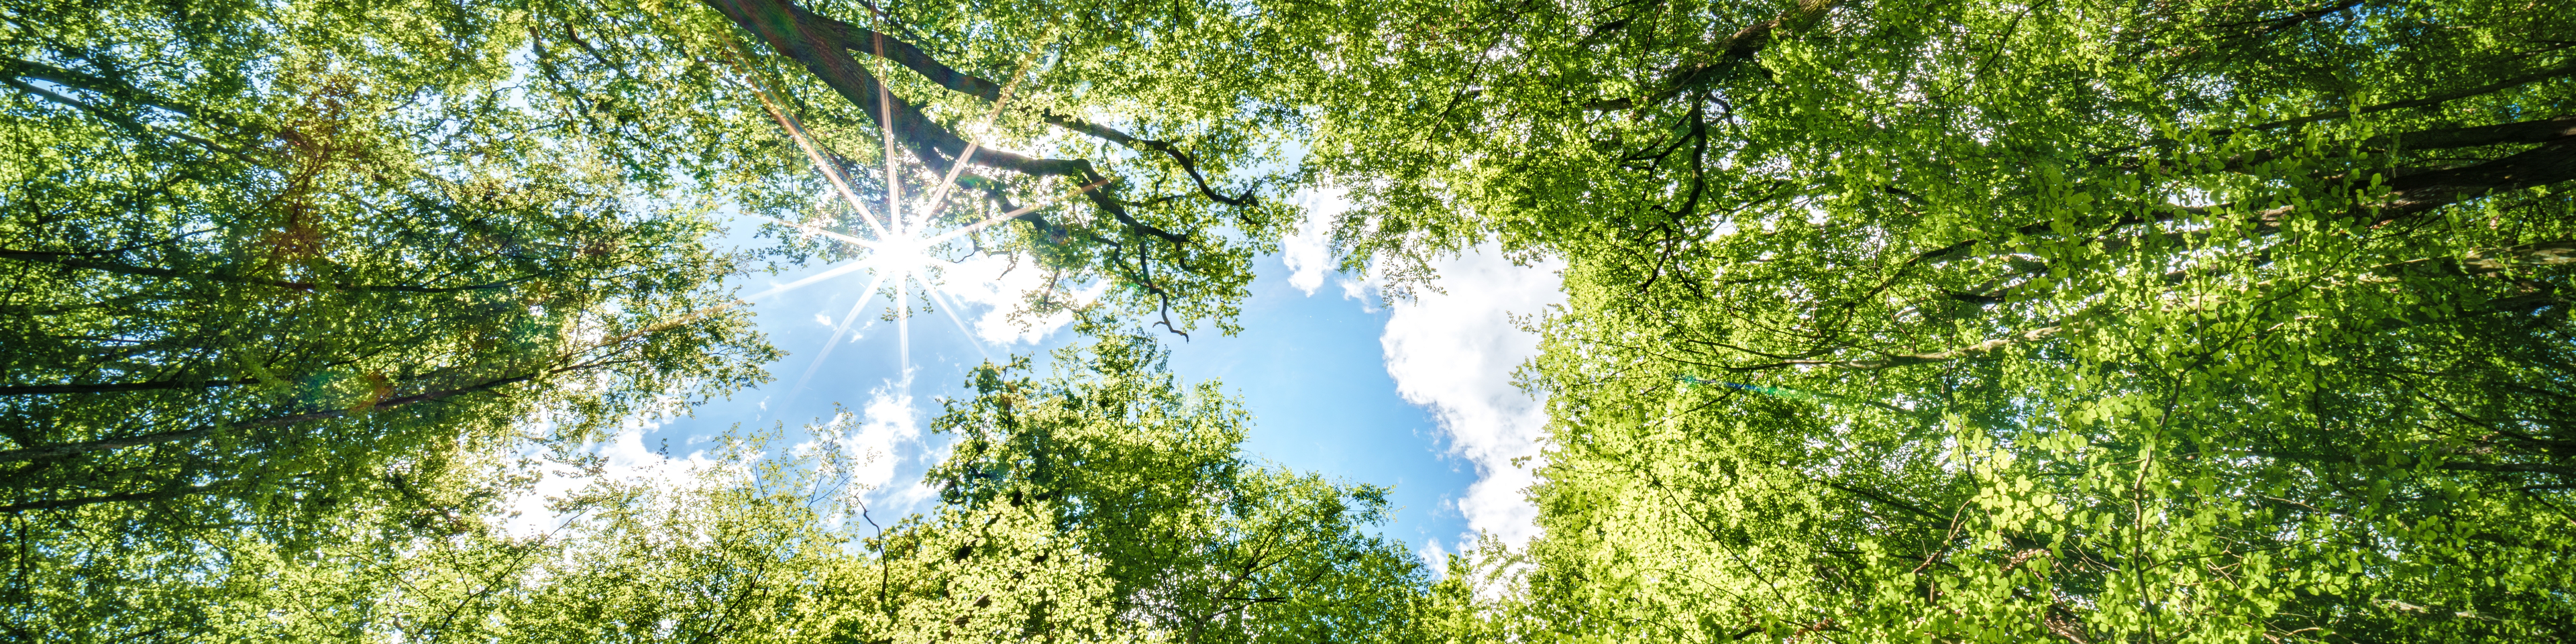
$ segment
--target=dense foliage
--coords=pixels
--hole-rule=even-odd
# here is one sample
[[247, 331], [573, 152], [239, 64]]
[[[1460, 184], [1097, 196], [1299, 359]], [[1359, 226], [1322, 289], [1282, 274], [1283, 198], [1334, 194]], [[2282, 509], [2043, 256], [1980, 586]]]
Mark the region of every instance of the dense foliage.
[[[2338, 642], [2576, 639], [2576, 401], [2566, 294], [2576, 252], [2576, 8], [2548, 0], [1736, 1], [850, 3], [743, 0], [606, 6], [567, 1], [118, 3], [0, 2], [0, 213], [0, 522], [0, 629], [19, 639], [768, 640]], [[528, 485], [524, 447], [574, 444], [629, 414], [750, 383], [769, 353], [715, 284], [750, 265], [704, 246], [721, 207], [882, 240], [890, 201], [926, 194], [962, 165], [936, 228], [1008, 216], [937, 252], [1012, 254], [1050, 273], [1039, 310], [1085, 307], [1069, 291], [1111, 285], [1086, 320], [1233, 330], [1254, 254], [1276, 249], [1299, 187], [1346, 188], [1356, 205], [1329, 225], [1347, 267], [1418, 287], [1437, 257], [1493, 241], [1514, 257], [1562, 259], [1568, 303], [1537, 322], [1544, 349], [1527, 374], [1553, 416], [1535, 500], [1545, 536], [1453, 560], [1436, 585], [1402, 549], [1365, 533], [1383, 515], [1383, 490], [1251, 466], [1234, 452], [1249, 419], [1211, 384], [1183, 387], [1145, 336], [1102, 332], [1040, 380], [1021, 362], [979, 369], [936, 426], [954, 436], [932, 512], [879, 526], [846, 491], [847, 455], [820, 438], [783, 460], [741, 441], [683, 487], [604, 483], [560, 504], [564, 528], [537, 536], [497, 528], [502, 499]], [[780, 257], [840, 260], [845, 252], [783, 234]]]
[[[980, 448], [959, 449], [931, 475], [971, 479], [929, 512], [900, 518], [869, 513], [851, 475], [865, 457], [837, 440], [844, 428], [825, 423], [795, 445], [773, 436], [734, 438], [661, 481], [607, 476], [554, 504], [544, 531], [515, 531], [476, 516], [459, 516], [436, 534], [393, 541], [356, 539], [294, 556], [255, 543], [215, 540], [237, 573], [189, 594], [186, 614], [118, 616], [150, 640], [601, 642], [644, 641], [861, 642], [1254, 641], [1395, 641], [1411, 637], [1425, 571], [1408, 551], [1360, 531], [1384, 518], [1382, 491], [1254, 465], [1236, 454], [1244, 414], [1210, 382], [1187, 388], [1162, 369], [1160, 351], [1146, 338], [1111, 334], [1095, 345], [1061, 351], [1055, 378], [1023, 378], [1020, 366], [988, 366], [975, 374], [975, 397], [954, 402], [937, 426]], [[522, 481], [486, 481], [497, 490], [526, 484]]]
[[[0, 521], [7, 537], [1, 633], [83, 639], [175, 634], [160, 628], [212, 619], [204, 594], [259, 580], [258, 560], [289, 567], [309, 557], [401, 554], [409, 538], [447, 532], [493, 510], [518, 454], [538, 444], [578, 445], [636, 413], [656, 413], [759, 380], [758, 365], [774, 357], [718, 283], [756, 265], [709, 248], [722, 206], [790, 218], [847, 215], [807, 199], [825, 185], [802, 152], [817, 149], [870, 199], [890, 196], [888, 181], [929, 184], [921, 167], [887, 178], [848, 171], [873, 158], [862, 106], [830, 97], [829, 78], [785, 73], [716, 9], [692, 4], [595, 5], [567, 2], [97, 2], [0, 2], [0, 128], [8, 133], [0, 178], [0, 362]], [[1063, 208], [1022, 214], [1039, 228], [1000, 226], [959, 244], [960, 252], [1025, 250], [1068, 285], [1135, 275], [1109, 298], [1148, 311], [1178, 309], [1175, 332], [1212, 318], [1228, 325], [1250, 252], [1277, 235], [1253, 224], [1251, 238], [1191, 237], [1218, 207], [1249, 223], [1278, 218], [1249, 191], [1220, 201], [1121, 198], [1234, 167], [1258, 147], [1257, 132], [1215, 129], [1211, 144], [1181, 148], [1062, 116], [1121, 101], [1152, 100], [1150, 87], [1093, 88], [1113, 74], [1092, 60], [1119, 38], [1047, 41], [1035, 26], [1017, 40], [976, 42], [1003, 62], [1043, 49], [1049, 68], [1093, 68], [1089, 77], [1032, 81], [992, 145], [1029, 141], [1029, 127], [1088, 127], [1163, 155], [1092, 191], [1093, 207], [1142, 217], [1053, 219]], [[953, 213], [969, 219], [1068, 189], [1013, 180], [1054, 175], [1005, 172], [966, 180], [988, 208]], [[985, 31], [969, 12], [918, 25], [934, 52]], [[1197, 123], [1205, 109], [1131, 124], [1149, 134]], [[950, 124], [984, 110], [966, 95], [930, 109]], [[1145, 251], [1149, 232], [1180, 245]], [[1149, 261], [1196, 270], [1158, 275]], [[987, 150], [980, 163], [1017, 155]], [[815, 250], [790, 242], [790, 259]]]
[[1535, 381], [1551, 398], [1551, 445], [1535, 496], [1547, 535], [1529, 547], [1516, 636], [1706, 641], [1749, 637], [1851, 641], [2149, 641], [2565, 639], [2576, 620], [2576, 425], [2564, 300], [2576, 162], [2576, 13], [2548, 2], [2240, 2], [1522, 3], [1408, 6], [1454, 28], [1425, 31], [1396, 16], [1352, 28], [1341, 58], [1353, 90], [1328, 93], [1325, 163], [1364, 197], [1340, 230], [1355, 259], [1389, 262], [1491, 233], [1519, 253], [1563, 257], [1569, 303], [1547, 323]]
[[1409, 635], [1412, 604], [1423, 581], [1420, 563], [1400, 545], [1359, 531], [1385, 519], [1384, 488], [1335, 484], [1314, 475], [1251, 467], [1235, 454], [1248, 420], [1213, 381], [1184, 390], [1162, 371], [1160, 350], [1143, 337], [1109, 335], [1074, 369], [1046, 382], [1009, 378], [1011, 368], [985, 367], [974, 375], [975, 398], [953, 403], [936, 426], [959, 435], [948, 461], [930, 472], [950, 505], [975, 508], [1043, 503], [1054, 510], [1055, 528], [1097, 555], [1115, 584], [1118, 614], [1141, 628], [1188, 642], [1311, 641], [1392, 641]]
[[[278, 6], [257, 4], [8, 3], [5, 10], [0, 168], [0, 343], [8, 381], [0, 387], [0, 546], [8, 566], [0, 591], [10, 637], [105, 638], [144, 632], [118, 615], [197, 615], [189, 580], [221, 578], [235, 562], [208, 540], [264, 544], [288, 553], [344, 536], [323, 528], [339, 521], [369, 521], [399, 535], [471, 496], [457, 481], [477, 477], [530, 431], [575, 440], [666, 397], [717, 394], [753, 380], [770, 353], [714, 288], [738, 261], [707, 250], [709, 199], [677, 190], [676, 165], [638, 166], [620, 140], [572, 133], [583, 119], [512, 79], [510, 20], [451, 5]], [[349, 38], [363, 24], [375, 37]]]

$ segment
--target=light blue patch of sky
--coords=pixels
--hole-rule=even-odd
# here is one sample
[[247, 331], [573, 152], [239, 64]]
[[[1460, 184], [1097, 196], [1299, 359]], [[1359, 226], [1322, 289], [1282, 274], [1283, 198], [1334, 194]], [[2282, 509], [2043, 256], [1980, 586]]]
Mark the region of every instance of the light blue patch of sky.
[[[1242, 451], [1256, 461], [1344, 481], [1389, 486], [1393, 520], [1378, 532], [1420, 550], [1435, 540], [1447, 545], [1468, 529], [1455, 501], [1476, 478], [1474, 467], [1452, 455], [1432, 413], [1399, 397], [1380, 342], [1389, 314], [1329, 287], [1311, 295], [1289, 284], [1290, 270], [1274, 255], [1257, 259], [1252, 295], [1243, 304], [1243, 332], [1230, 338], [1207, 330], [1184, 339], [1164, 333], [1172, 370], [1188, 383], [1215, 379], [1241, 399], [1255, 420]], [[891, 303], [876, 296], [825, 360], [814, 361], [835, 333], [832, 325], [850, 310], [872, 278], [862, 270], [822, 281], [754, 304], [759, 328], [787, 356], [768, 366], [773, 381], [697, 406], [691, 416], [664, 421], [643, 436], [647, 448], [668, 444], [671, 457], [683, 457], [735, 427], [757, 431], [783, 424], [788, 441], [800, 440], [803, 425], [829, 420], [842, 410], [858, 415], [849, 422], [857, 444], [884, 450], [883, 460], [861, 478], [881, 481], [869, 500], [879, 519], [929, 509], [928, 489], [917, 486], [925, 469], [944, 454], [948, 437], [927, 432], [941, 396], [961, 396], [967, 371], [986, 360], [1003, 361], [1013, 354], [1038, 356], [1041, 374], [1046, 352], [1081, 340], [1068, 329], [1059, 329], [1031, 343], [989, 344], [974, 331], [981, 307], [915, 315], [904, 325], [876, 319]], [[756, 275], [740, 284], [748, 294], [831, 268], [817, 265], [777, 275]], [[734, 244], [773, 244], [741, 234], [757, 225], [746, 218], [737, 222]], [[908, 391], [897, 363], [908, 338], [913, 371]], [[889, 418], [908, 406], [908, 425]]]

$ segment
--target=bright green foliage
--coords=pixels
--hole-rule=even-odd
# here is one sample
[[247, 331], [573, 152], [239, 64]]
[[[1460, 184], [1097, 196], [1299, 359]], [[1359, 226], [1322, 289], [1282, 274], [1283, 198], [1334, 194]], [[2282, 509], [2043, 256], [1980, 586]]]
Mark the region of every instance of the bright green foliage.
[[[706, 248], [719, 206], [799, 218], [825, 184], [781, 124], [792, 116], [871, 200], [885, 194], [873, 119], [823, 78], [793, 70], [719, 11], [695, 3], [469, 2], [97, 2], [0, 2], [0, 336], [0, 518], [11, 568], [0, 584], [0, 629], [104, 640], [151, 631], [128, 619], [159, 614], [186, 624], [202, 607], [188, 598], [243, 577], [250, 560], [287, 568], [346, 538], [400, 544], [488, 512], [492, 478], [529, 439], [578, 441], [632, 413], [658, 410], [752, 382], [771, 353], [716, 285], [746, 263]], [[1087, 203], [1039, 210], [954, 247], [1028, 253], [1065, 288], [1110, 279], [1113, 305], [1177, 315], [1175, 332], [1212, 318], [1228, 328], [1254, 252], [1275, 243], [1285, 183], [1230, 179], [1269, 149], [1284, 108], [1242, 112], [1234, 94], [1201, 94], [1145, 57], [1225, 67], [1236, 62], [1154, 42], [1259, 43], [1253, 23], [1201, 6], [1160, 31], [1097, 28], [1164, 6], [1098, 6], [893, 6], [907, 61], [1002, 79], [1032, 50], [1040, 63], [986, 144], [1098, 156], [1036, 168], [993, 163], [1017, 154], [987, 150], [949, 213], [954, 224], [1063, 193], [1086, 177], [1117, 175]], [[887, 68], [896, 99], [917, 94], [932, 129], [956, 129], [999, 97], [923, 83], [964, 81]], [[960, 150], [929, 141], [901, 179], [916, 200]], [[878, 25], [860, 5], [830, 4], [821, 10]], [[912, 148], [925, 130], [907, 125], [895, 143]]]
[[1564, 257], [1570, 303], [1549, 321], [1535, 373], [1556, 419], [1537, 497], [1546, 535], [1532, 545], [1517, 608], [1497, 618], [1517, 639], [2142, 642], [2555, 640], [2575, 637], [2576, 419], [2565, 296], [2576, 221], [2565, 191], [2576, 174], [2575, 11], [2561, 3], [2462, 1], [2301, 3], [1422, 3], [1346, 25], [1338, 61], [1354, 72], [1330, 93], [1320, 165], [1360, 187], [1340, 241], [1380, 265], [1494, 233], [1516, 252]]
[[[1225, 2], [1026, 2], [1018, 0], [883, 3], [775, 0], [711, 0], [704, 17], [674, 10], [672, 18], [729, 20], [749, 43], [735, 59], [805, 128], [828, 157], [850, 160], [851, 181], [882, 217], [885, 149], [900, 169], [896, 193], [918, 203], [963, 156], [967, 166], [932, 230], [944, 230], [1060, 199], [1070, 204], [1054, 212], [1031, 212], [951, 247], [953, 253], [1010, 253], [1030, 259], [1049, 276], [1049, 290], [1033, 302], [1041, 312], [1086, 305], [1070, 299], [1077, 286], [1106, 281], [1103, 303], [1181, 334], [1209, 321], [1230, 334], [1251, 277], [1251, 256], [1274, 249], [1296, 213], [1282, 202], [1301, 176], [1272, 162], [1299, 116], [1289, 99], [1296, 86], [1275, 68], [1304, 58], [1265, 16]], [[816, 222], [864, 238], [877, 226], [830, 201], [816, 211]], [[907, 205], [906, 226], [923, 226]], [[984, 146], [965, 158], [970, 141]]]
[[[1159, 351], [1143, 336], [1111, 335], [1096, 346], [1059, 352], [1060, 377], [1038, 384], [993, 367], [977, 373], [977, 397], [956, 402], [939, 426], [962, 433], [960, 446], [932, 475], [947, 486], [937, 508], [898, 520], [870, 514], [849, 477], [862, 464], [824, 426], [803, 444], [730, 439], [710, 453], [673, 463], [695, 469], [674, 482], [604, 479], [550, 507], [563, 514], [558, 528], [515, 535], [490, 522], [491, 503], [435, 517], [436, 533], [404, 539], [355, 538], [292, 555], [265, 541], [211, 539], [204, 545], [232, 565], [195, 583], [164, 579], [161, 594], [185, 614], [121, 614], [147, 640], [192, 638], [388, 642], [1075, 642], [1398, 641], [1412, 638], [1424, 571], [1410, 552], [1359, 531], [1383, 518], [1382, 490], [1250, 466], [1235, 453], [1244, 414], [1210, 384], [1184, 388], [1161, 368]], [[524, 494], [528, 478], [478, 480], [485, 489]]]
[[[0, 597], [11, 637], [113, 638], [141, 634], [125, 617], [197, 611], [181, 591], [236, 566], [211, 544], [266, 542], [284, 562], [362, 522], [393, 536], [417, 530], [416, 514], [463, 506], [471, 481], [532, 434], [576, 440], [630, 412], [728, 390], [760, 377], [755, 366], [773, 355], [715, 288], [739, 261], [708, 250], [710, 198], [680, 189], [688, 164], [638, 160], [664, 150], [627, 145], [639, 137], [685, 142], [695, 123], [622, 138], [592, 131], [563, 95], [523, 83], [512, 60], [531, 24], [510, 12], [440, 3], [351, 4], [11, 2], [0, 9], [0, 276], [9, 286], [0, 298], [0, 525], [8, 566]], [[692, 180], [719, 185], [734, 179], [707, 173]]]
[[658, 483], [606, 480], [555, 506], [566, 513], [559, 528], [517, 537], [489, 526], [471, 525], [443, 537], [331, 547], [291, 565], [235, 543], [214, 544], [265, 574], [235, 581], [228, 592], [195, 598], [210, 605], [199, 620], [159, 624], [173, 640], [194, 636], [302, 641], [651, 642], [1007, 642], [1100, 641], [1109, 631], [1108, 583], [1096, 558], [1076, 549], [1076, 539], [1053, 530], [1043, 505], [980, 510], [946, 507], [929, 516], [913, 516], [878, 533], [839, 477], [851, 463], [826, 451], [805, 458], [752, 461], [757, 444], [736, 442], [680, 479]]
[[[3, 3], [0, 354], [0, 500], [9, 551], [0, 612], [13, 639], [659, 640], [1665, 640], [2206, 642], [2576, 639], [2576, 423], [2565, 296], [2576, 247], [2575, 8], [2551, 0], [1900, 2], [892, 3], [722, 0], [704, 5]], [[1333, 232], [1352, 265], [1419, 280], [1428, 257], [1494, 237], [1515, 255], [1563, 258], [1568, 298], [1531, 373], [1556, 419], [1536, 498], [1547, 534], [1517, 553], [1489, 547], [1428, 588], [1408, 554], [1358, 531], [1382, 515], [1380, 491], [1249, 466], [1232, 453], [1246, 419], [1210, 386], [1180, 387], [1144, 338], [1108, 333], [1044, 381], [988, 366], [938, 425], [958, 436], [938, 512], [874, 532], [824, 489], [840, 464], [745, 467], [681, 491], [610, 487], [564, 506], [581, 517], [545, 540], [488, 528], [524, 423], [573, 439], [644, 405], [738, 386], [766, 353], [708, 287], [736, 264], [699, 246], [717, 202], [869, 232], [803, 163], [807, 143], [867, 201], [922, 193], [983, 136], [944, 224], [959, 224], [1097, 184], [1074, 205], [1033, 212], [946, 249], [1020, 253], [1053, 277], [1042, 307], [1097, 279], [1116, 310], [1231, 330], [1253, 253], [1273, 249], [1288, 218], [1277, 197], [1310, 177], [1344, 185], [1358, 201]], [[1303, 168], [1263, 173], [1263, 158], [1312, 128]], [[989, 130], [972, 124], [1022, 82]]]
[[1186, 642], [1317, 641], [1397, 641], [1412, 635], [1411, 611], [1425, 571], [1401, 545], [1358, 531], [1384, 519], [1385, 489], [1369, 485], [1341, 486], [1313, 476], [1250, 466], [1234, 454], [1248, 420], [1213, 381], [1184, 389], [1162, 367], [1164, 352], [1143, 336], [1107, 334], [1084, 352], [1060, 351], [1056, 377], [1045, 381], [1011, 377], [1027, 365], [985, 366], [970, 378], [976, 397], [952, 402], [934, 427], [958, 435], [949, 461], [930, 472], [951, 505], [981, 509], [1043, 503], [1054, 509], [1056, 530], [1080, 536], [1086, 552], [1098, 554], [1114, 586], [1118, 615], [1152, 637]]

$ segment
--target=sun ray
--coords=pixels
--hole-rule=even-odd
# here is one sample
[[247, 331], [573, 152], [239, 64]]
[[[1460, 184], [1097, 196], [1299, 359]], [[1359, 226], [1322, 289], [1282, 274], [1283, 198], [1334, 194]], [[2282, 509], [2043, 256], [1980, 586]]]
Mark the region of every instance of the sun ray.
[[956, 307], [952, 305], [951, 300], [935, 289], [925, 289], [925, 293], [931, 296], [934, 301], [935, 306], [951, 320], [965, 337], [970, 345], [976, 348], [981, 356], [988, 362], [992, 360], [992, 356], [982, 340], [974, 331], [965, 324], [955, 311]]
[[797, 392], [802, 390], [841, 341], [858, 315], [873, 298], [876, 287], [882, 283], [883, 277], [875, 277], [863, 291], [859, 299], [836, 327], [834, 333], [821, 349], [790, 392]]
[[854, 260], [831, 269], [784, 285], [780, 285], [756, 294], [739, 298], [744, 301], [755, 300], [779, 294], [824, 280], [859, 270], [870, 266], [870, 262], [863, 260]]
[[925, 240], [925, 246], [934, 246], [942, 244], [985, 227], [1003, 222], [1027, 213], [1088, 192], [1114, 180], [1111, 178], [1105, 177], [1060, 196], [1024, 206], [1008, 212], [992, 216], [969, 225], [960, 227]]
[[897, 326], [899, 355], [898, 365], [902, 386], [906, 395], [909, 395], [913, 369], [910, 357], [909, 331], [908, 322], [910, 316], [901, 308], [908, 305], [908, 281], [897, 280], [897, 298], [898, 308], [895, 321]]
[[[980, 138], [973, 138], [953, 163], [929, 198], [924, 201], [922, 220], [926, 224], [932, 221], [955, 185], [955, 181], [974, 154], [981, 148]], [[1029, 65], [1033, 63], [1038, 52], [1038, 48], [1032, 48], [1019, 62], [1008, 83], [1002, 88], [992, 106], [978, 124], [978, 128], [988, 127], [994, 121], [1013, 96]], [[1039, 42], [1052, 40], [1054, 31], [1051, 26], [1046, 37], [1041, 38]]]
[[[735, 62], [746, 83], [770, 115], [797, 144], [809, 160], [854, 210], [860, 219], [867, 222], [882, 237], [891, 232], [884, 226], [879, 224], [835, 165], [827, 161], [819, 145], [806, 135], [799, 119], [778, 104], [765, 82], [748, 64], [754, 57], [737, 35], [724, 39], [738, 58]], [[891, 165], [893, 160], [889, 157], [887, 161]]]
[[[736, 306], [863, 269], [873, 274], [865, 291], [790, 392], [802, 391], [847, 333], [859, 312], [872, 302], [877, 289], [892, 281], [897, 333], [897, 363], [903, 387], [909, 392], [913, 370], [909, 333], [909, 308], [914, 282], [919, 282], [926, 302], [938, 308], [988, 361], [993, 354], [956, 312], [955, 300], [941, 293], [930, 268], [946, 263], [934, 250], [965, 235], [1103, 186], [1112, 179], [1103, 178], [1068, 193], [943, 233], [932, 230], [966, 166], [983, 147], [981, 139], [973, 136], [942, 173], [924, 163], [924, 170], [937, 172], [938, 182], [922, 193], [918, 205], [907, 210], [903, 184], [904, 171], [893, 123], [891, 90], [881, 79], [877, 84], [878, 102], [877, 119], [883, 151], [884, 188], [881, 221], [856, 192], [830, 152], [814, 139], [747, 62], [754, 57], [738, 37], [728, 38], [744, 80], [769, 113], [874, 235], [873, 239], [773, 217], [767, 220], [868, 251], [868, 256], [727, 304]], [[989, 127], [1006, 108], [1054, 30], [1050, 28], [1047, 36], [1031, 46], [976, 127]], [[875, 47], [883, 49], [881, 34]], [[877, 61], [887, 60], [880, 50]]]

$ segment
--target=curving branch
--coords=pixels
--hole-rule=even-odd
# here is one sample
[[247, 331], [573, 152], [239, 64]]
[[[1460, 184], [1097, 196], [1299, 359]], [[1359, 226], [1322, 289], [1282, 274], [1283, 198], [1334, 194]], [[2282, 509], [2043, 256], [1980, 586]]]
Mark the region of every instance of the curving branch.
[[[267, 427], [288, 425], [299, 422], [343, 417], [355, 412], [371, 412], [495, 389], [535, 378], [539, 373], [500, 378], [468, 386], [389, 398], [351, 409], [337, 409], [265, 418], [230, 424], [230, 428]], [[59, 444], [0, 451], [0, 463], [72, 456], [85, 453], [199, 439], [211, 436], [222, 428], [215, 426], [200, 426], [192, 429], [128, 437]], [[568, 369], [557, 369], [542, 373], [558, 373]]]
[[[709, 0], [723, 10], [728, 2], [747, 8], [754, 2], [776, 5], [791, 15], [793, 23], [810, 33], [823, 35], [844, 53], [875, 54], [904, 67], [942, 87], [989, 103], [1001, 100], [1002, 85], [949, 66], [908, 41], [812, 12], [789, 2], [774, 0]], [[1176, 162], [1194, 180], [1202, 194], [1219, 203], [1237, 207], [1255, 205], [1254, 192], [1248, 189], [1242, 196], [1228, 197], [1216, 191], [1207, 181], [1195, 158], [1168, 141], [1147, 139], [1074, 117], [1044, 110], [1040, 119], [1051, 125], [1110, 142], [1142, 152], [1159, 153]], [[975, 156], [978, 161], [994, 151], [979, 150]], [[1098, 179], [1097, 175], [1085, 175], [1084, 179]], [[869, 101], [853, 99], [863, 106]]]
[[209, 389], [258, 384], [258, 379], [237, 380], [165, 381], [134, 383], [67, 384], [45, 385], [14, 385], [0, 386], [0, 396], [11, 395], [61, 394], [70, 393], [104, 393], [182, 389]]
[[1796, 6], [1774, 18], [1749, 25], [1695, 53], [1699, 57], [1712, 57], [1716, 60], [1684, 65], [1668, 73], [1653, 90], [1640, 97], [1624, 97], [1597, 101], [1584, 105], [1584, 109], [1594, 111], [1612, 111], [1665, 101], [1736, 73], [1740, 67], [1751, 64], [1755, 57], [1781, 30], [1802, 28], [1822, 18], [1832, 7], [1836, 0], [1800, 0]]
[[[1062, 177], [1097, 186], [1114, 181], [1087, 160], [1042, 158], [978, 147], [971, 157], [965, 153], [970, 143], [951, 130], [927, 118], [918, 105], [884, 90], [883, 82], [858, 61], [855, 54], [871, 54], [911, 69], [947, 89], [989, 101], [1000, 101], [1000, 85], [954, 69], [910, 43], [813, 12], [789, 0], [703, 0], [727, 18], [795, 62], [853, 105], [869, 106], [891, 134], [890, 149], [899, 145], [927, 167], [955, 166], [959, 162], [1038, 177]], [[1144, 151], [1159, 152], [1181, 164], [1203, 193], [1217, 202], [1241, 207], [1253, 204], [1253, 192], [1230, 198], [1215, 191], [1197, 167], [1196, 159], [1168, 142], [1145, 139], [1069, 117], [1049, 113], [1042, 115], [1047, 123]], [[1110, 216], [1132, 234], [1169, 241], [1178, 251], [1195, 243], [1188, 237], [1137, 219], [1111, 189], [1085, 191], [1084, 195], [1097, 210]], [[1130, 281], [1146, 285], [1162, 298], [1165, 319], [1170, 315], [1170, 296], [1154, 286], [1144, 267], [1150, 258], [1140, 251], [1138, 275]], [[1063, 228], [1031, 213], [1016, 217], [1034, 223], [1047, 238], [1060, 241], [1066, 238]], [[988, 196], [999, 200], [1000, 195], [988, 189]], [[1184, 251], [1181, 268], [1188, 268]]]
[[445, 293], [500, 289], [535, 279], [542, 275], [529, 275], [497, 282], [447, 287], [433, 287], [402, 285], [370, 285], [305, 282], [248, 277], [226, 272], [190, 273], [170, 269], [83, 258], [96, 253], [45, 252], [0, 249], [0, 259], [48, 263], [66, 267], [99, 271], [124, 275], [189, 280], [202, 280], [283, 288], [308, 292], [318, 290], [364, 292]]
[[1172, 159], [1191, 177], [1202, 194], [1219, 203], [1240, 207], [1250, 206], [1256, 203], [1254, 189], [1246, 189], [1242, 195], [1229, 198], [1213, 189], [1197, 166], [1195, 158], [1167, 141], [1140, 138], [1112, 128], [1052, 112], [1046, 112], [1041, 116], [1044, 122], [1069, 130], [1116, 143], [1134, 150], [1146, 152], [1159, 152]]

